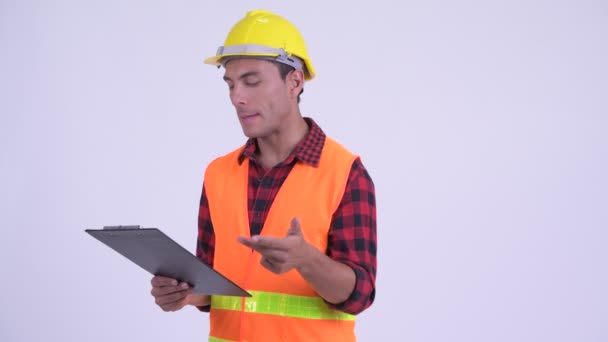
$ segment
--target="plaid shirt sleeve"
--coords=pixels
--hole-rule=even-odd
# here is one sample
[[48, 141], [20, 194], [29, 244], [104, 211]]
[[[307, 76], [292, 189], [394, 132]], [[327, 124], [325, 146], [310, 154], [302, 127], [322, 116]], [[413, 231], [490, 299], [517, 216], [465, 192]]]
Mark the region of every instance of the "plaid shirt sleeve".
[[197, 257], [207, 264], [213, 266], [214, 262], [215, 238], [208, 202], [204, 185], [203, 186], [200, 202], [198, 220], [198, 234], [196, 252]]
[[[215, 236], [213, 227], [207, 198], [204, 185], [203, 186], [199, 207], [198, 224], [198, 234], [196, 252], [197, 257], [208, 265], [213, 266], [214, 261], [215, 241]], [[211, 306], [207, 306], [197, 307], [200, 311], [209, 312]]]
[[376, 214], [375, 189], [371, 178], [361, 161], [357, 159], [352, 166], [344, 195], [340, 204], [333, 216], [328, 239], [328, 255], [333, 259], [349, 266], [354, 270], [356, 277], [356, 285], [349, 298], [344, 302], [337, 304], [328, 303], [329, 307], [351, 314], [358, 314], [365, 310], [373, 303], [375, 295], [376, 261]]

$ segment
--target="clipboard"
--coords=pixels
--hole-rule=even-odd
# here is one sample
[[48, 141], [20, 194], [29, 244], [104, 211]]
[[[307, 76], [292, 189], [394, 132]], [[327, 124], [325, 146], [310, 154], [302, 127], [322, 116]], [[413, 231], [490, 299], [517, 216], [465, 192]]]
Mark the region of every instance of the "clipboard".
[[252, 297], [249, 293], [202, 261], [157, 228], [141, 228], [137, 226], [107, 226], [102, 229], [84, 229], [87, 233], [144, 269], [151, 274], [169, 277], [188, 283], [193, 287], [193, 292], [202, 294]]

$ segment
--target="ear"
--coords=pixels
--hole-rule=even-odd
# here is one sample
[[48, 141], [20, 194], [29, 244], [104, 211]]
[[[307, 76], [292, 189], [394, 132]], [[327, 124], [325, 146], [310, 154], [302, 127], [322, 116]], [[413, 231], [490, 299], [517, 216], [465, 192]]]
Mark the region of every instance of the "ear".
[[289, 92], [292, 97], [292, 98], [297, 99], [297, 98], [301, 91], [304, 85], [304, 74], [303, 70], [294, 70], [288, 74], [288, 83], [289, 89], [288, 87]]

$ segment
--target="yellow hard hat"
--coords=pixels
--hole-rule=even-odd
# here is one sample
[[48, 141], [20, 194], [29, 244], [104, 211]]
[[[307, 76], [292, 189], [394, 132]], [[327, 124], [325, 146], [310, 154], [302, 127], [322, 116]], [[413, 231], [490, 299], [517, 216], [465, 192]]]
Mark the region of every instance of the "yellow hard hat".
[[310, 80], [314, 78], [315, 72], [309, 57], [304, 40], [297, 28], [283, 17], [266, 10], [254, 10], [246, 13], [246, 16], [233, 26], [226, 39], [223, 46], [219, 47], [216, 55], [205, 59], [204, 63], [219, 66], [231, 56], [250, 56], [273, 60], [304, 71], [305, 79]]

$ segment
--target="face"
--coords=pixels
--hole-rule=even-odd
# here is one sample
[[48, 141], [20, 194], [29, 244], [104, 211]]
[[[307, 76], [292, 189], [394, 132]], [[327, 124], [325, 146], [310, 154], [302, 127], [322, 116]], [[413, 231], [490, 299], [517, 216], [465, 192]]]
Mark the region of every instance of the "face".
[[244, 133], [248, 138], [265, 138], [280, 132], [281, 128], [296, 109], [292, 90], [290, 73], [285, 81], [281, 78], [278, 68], [272, 62], [265, 60], [246, 58], [230, 60], [225, 66], [225, 72], [224, 79], [229, 88], [231, 102], [235, 108]]

